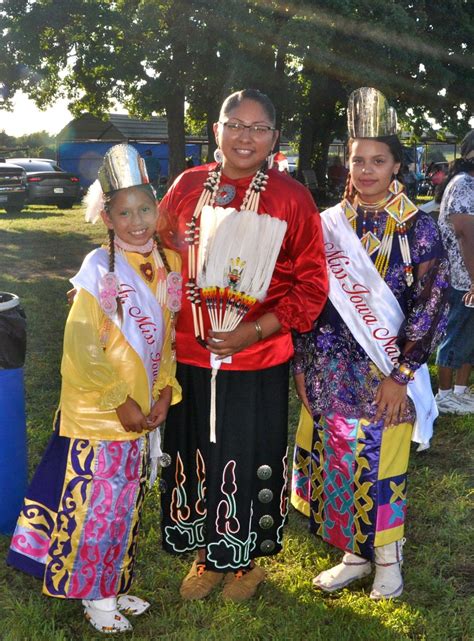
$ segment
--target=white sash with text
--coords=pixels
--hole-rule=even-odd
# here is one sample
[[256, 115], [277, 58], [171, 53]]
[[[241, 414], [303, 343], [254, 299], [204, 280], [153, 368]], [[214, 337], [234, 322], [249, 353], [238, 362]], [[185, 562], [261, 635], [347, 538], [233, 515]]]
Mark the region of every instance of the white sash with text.
[[[400, 352], [396, 342], [399, 329], [404, 319], [404, 314], [396, 298], [378, 272], [347, 219], [340, 204], [325, 211], [321, 215], [329, 277], [329, 298], [356, 340], [379, 369], [387, 376], [398, 362]], [[432, 391], [427, 365], [423, 364], [416, 372], [414, 380], [409, 383], [407, 392], [414, 403], [416, 411], [416, 418], [412, 438], [414, 442], [422, 444], [419, 449], [427, 448], [433, 432], [433, 423], [438, 414]]]
[[[147, 286], [123, 257], [115, 255], [115, 273], [119, 281], [119, 297], [122, 303], [123, 317], [121, 321], [116, 313], [110, 318], [122, 333], [126, 340], [138, 355], [142, 362], [148, 377], [150, 398], [151, 403], [152, 387], [159, 373], [164, 332], [163, 314], [160, 305]], [[92, 251], [86, 256], [79, 272], [70, 280], [77, 289], [84, 288], [99, 301], [99, 281], [109, 271], [107, 250], [101, 248]]]

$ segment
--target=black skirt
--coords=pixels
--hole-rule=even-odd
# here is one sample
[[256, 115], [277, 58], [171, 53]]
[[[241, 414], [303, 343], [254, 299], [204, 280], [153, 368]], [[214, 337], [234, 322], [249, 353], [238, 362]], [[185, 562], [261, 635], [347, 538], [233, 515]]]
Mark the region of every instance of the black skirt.
[[183, 402], [170, 408], [167, 420], [163, 448], [172, 458], [171, 466], [163, 469], [161, 482], [163, 546], [166, 551], [177, 554], [201, 548], [206, 548], [206, 565], [210, 570], [225, 571], [248, 566], [252, 558], [275, 554], [281, 550], [283, 529], [287, 513], [288, 454], [287, 447], [288, 403], [288, 363], [266, 369], [254, 371], [219, 371], [216, 380], [216, 443], [210, 443], [210, 369], [178, 364], [177, 377], [183, 388]]

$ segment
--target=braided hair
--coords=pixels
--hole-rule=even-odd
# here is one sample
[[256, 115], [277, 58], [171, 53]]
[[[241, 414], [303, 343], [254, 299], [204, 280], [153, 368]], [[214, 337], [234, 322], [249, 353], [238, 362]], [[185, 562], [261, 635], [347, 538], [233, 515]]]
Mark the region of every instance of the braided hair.
[[343, 195], [343, 199], [351, 204], [353, 204], [354, 195], [354, 187], [352, 183], [350, 171], [347, 174], [344, 192]]
[[[109, 272], [114, 273], [115, 269], [115, 245], [114, 241], [115, 237], [115, 233], [113, 229], [108, 229], [108, 248], [109, 268]], [[118, 295], [116, 298], [117, 306], [117, 312], [121, 322], [123, 318], [123, 312], [121, 299]]]
[[163, 246], [161, 239], [158, 233], [156, 231], [153, 236], [153, 238], [156, 244], [158, 252], [162, 260], [166, 270], [168, 274], [172, 271], [170, 266], [165, 252]]

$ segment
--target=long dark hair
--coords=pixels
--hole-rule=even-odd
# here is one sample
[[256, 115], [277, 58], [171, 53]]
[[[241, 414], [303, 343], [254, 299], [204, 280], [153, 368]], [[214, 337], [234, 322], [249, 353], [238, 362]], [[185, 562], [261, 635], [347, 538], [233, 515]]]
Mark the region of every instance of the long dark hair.
[[447, 175], [444, 181], [439, 185], [437, 187], [435, 191], [435, 202], [440, 203], [442, 199], [445, 190], [450, 181], [458, 174], [464, 172], [469, 173], [474, 171], [474, 158], [467, 159], [463, 158], [458, 158], [450, 163]]

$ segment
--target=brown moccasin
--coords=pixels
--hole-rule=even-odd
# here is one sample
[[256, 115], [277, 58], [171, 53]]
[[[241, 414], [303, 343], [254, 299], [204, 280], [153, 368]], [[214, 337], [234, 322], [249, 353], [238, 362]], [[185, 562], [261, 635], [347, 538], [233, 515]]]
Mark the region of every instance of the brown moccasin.
[[213, 589], [222, 581], [224, 574], [205, 569], [205, 563], [199, 563], [195, 560], [192, 565], [191, 569], [183, 580], [180, 587], [180, 594], [183, 599], [188, 600], [195, 600], [202, 599], [208, 596]]
[[257, 565], [252, 568], [245, 571], [240, 570], [236, 572], [226, 573], [224, 580], [224, 585], [222, 593], [224, 600], [229, 600], [235, 602], [242, 602], [254, 596], [260, 583], [266, 579], [266, 573], [264, 569]]

